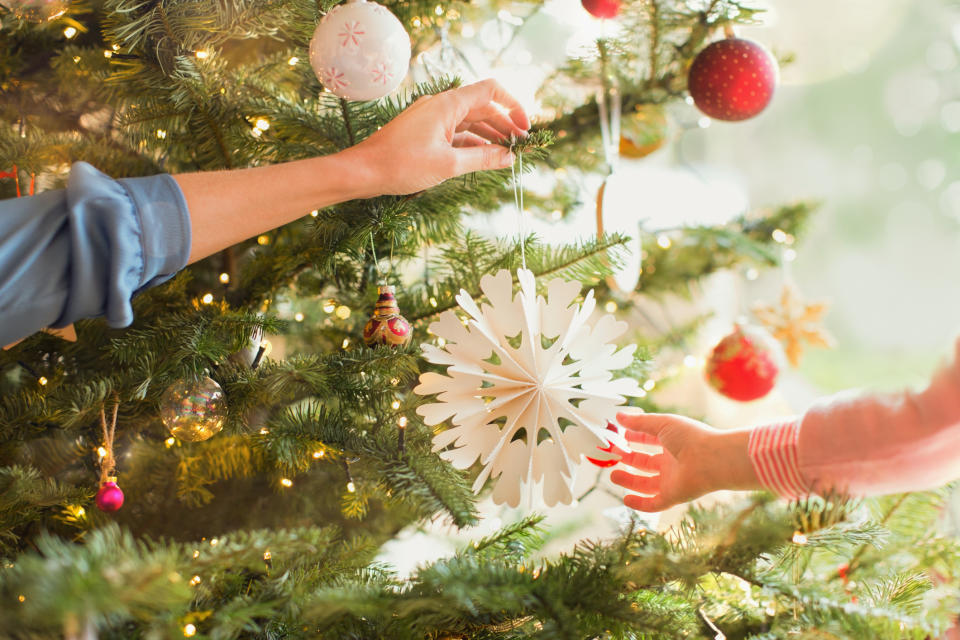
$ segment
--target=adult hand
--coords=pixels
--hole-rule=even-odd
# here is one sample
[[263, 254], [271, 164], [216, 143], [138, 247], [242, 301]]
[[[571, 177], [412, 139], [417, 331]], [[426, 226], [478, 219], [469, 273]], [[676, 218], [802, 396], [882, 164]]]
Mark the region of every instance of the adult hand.
[[631, 451], [625, 454], [621, 461], [644, 473], [636, 474], [620, 469], [612, 471], [611, 481], [641, 495], [626, 495], [624, 505], [642, 511], [661, 511], [675, 505], [692, 500], [712, 491], [724, 489], [759, 489], [760, 485], [748, 455], [749, 431], [719, 431], [703, 423], [683, 416], [666, 414], [642, 414], [636, 415], [621, 413], [616, 416], [620, 424], [627, 428], [626, 439], [631, 442], [663, 447], [662, 453], [652, 454]]
[[360, 166], [370, 168], [371, 194], [407, 194], [433, 187], [450, 178], [476, 171], [507, 168], [513, 164], [513, 156], [508, 148], [499, 144], [513, 136], [524, 137], [531, 124], [521, 105], [494, 80], [484, 81], [418, 99], [415, 103], [367, 139], [344, 153], [358, 156]]

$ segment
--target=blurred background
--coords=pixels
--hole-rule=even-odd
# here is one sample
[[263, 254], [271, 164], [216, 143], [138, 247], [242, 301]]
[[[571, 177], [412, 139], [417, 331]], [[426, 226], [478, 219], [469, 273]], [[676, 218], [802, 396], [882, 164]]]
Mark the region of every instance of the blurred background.
[[[716, 224], [758, 208], [809, 198], [821, 203], [806, 234], [784, 249], [785, 269], [721, 274], [708, 280], [691, 300], [669, 299], [643, 302], [629, 317], [638, 332], [656, 331], [703, 312], [713, 317], [680, 353], [658, 353], [655, 377], [670, 377], [670, 384], [656, 390], [659, 405], [674, 406], [723, 428], [746, 426], [804, 411], [817, 397], [852, 387], [889, 391], [923, 384], [949, 353], [960, 322], [960, 136], [960, 5], [946, 1], [860, 0], [837, 3], [826, 0], [763, 0], [749, 4], [766, 9], [757, 24], [736, 34], [766, 45], [781, 61], [781, 82], [770, 106], [755, 119], [735, 123], [711, 121], [689, 104], [669, 112], [667, 143], [643, 160], [624, 160], [609, 184], [604, 213], [616, 230], [658, 232], [688, 224]], [[537, 9], [502, 10], [496, 19], [481, 24], [464, 20], [461, 33], [450, 33], [448, 46], [421, 55], [413, 71], [454, 70], [468, 80], [494, 75], [535, 114], [543, 108], [539, 89], [555, 67], [600, 36], [615, 33], [616, 26], [592, 19], [574, 0], [554, 0]], [[703, 380], [703, 358], [753, 305], [775, 303], [785, 282], [794, 282], [806, 300], [829, 302], [824, 324], [836, 340], [833, 349], [807, 349], [798, 368], [785, 367], [775, 391], [763, 399], [743, 405], [714, 393]], [[582, 492], [591, 492], [577, 505], [549, 510], [549, 523], [554, 540], [547, 553], [567, 548], [582, 537], [603, 537], [634, 516], [650, 527], [666, 527], [677, 520], [680, 508], [655, 517], [631, 513], [620, 504], [621, 491], [604, 481], [608, 473], [589, 469], [578, 480]], [[596, 234], [594, 201], [601, 178], [573, 176], [582, 206], [559, 220], [528, 215], [525, 225], [547, 239]], [[402, 569], [460, 546], [451, 529], [439, 525], [407, 531], [385, 549], [385, 557]], [[495, 234], [518, 227], [517, 211], [513, 209], [475, 220], [476, 228]], [[518, 517], [522, 511], [486, 505], [484, 523], [466, 537], [476, 537]], [[537, 175], [526, 186], [537, 188]]]

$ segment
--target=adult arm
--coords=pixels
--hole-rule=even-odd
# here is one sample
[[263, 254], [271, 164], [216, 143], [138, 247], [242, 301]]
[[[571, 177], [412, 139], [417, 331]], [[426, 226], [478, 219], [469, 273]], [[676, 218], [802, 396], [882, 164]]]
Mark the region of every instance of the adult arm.
[[494, 81], [486, 81], [421, 99], [362, 143], [330, 156], [241, 170], [113, 180], [83, 162], [73, 166], [67, 189], [0, 202], [0, 345], [7, 345], [47, 326], [65, 326], [80, 318], [105, 316], [111, 326], [124, 327], [132, 321], [131, 299], [138, 291], [165, 281], [185, 265], [305, 215], [308, 211], [349, 200], [384, 194], [405, 194], [432, 187], [446, 179], [474, 171], [509, 167], [513, 160], [508, 148], [494, 143], [512, 135], [523, 135], [530, 124], [521, 106]]
[[432, 187], [447, 179], [474, 171], [507, 168], [514, 160], [508, 148], [492, 143], [507, 137], [524, 135], [530, 124], [521, 106], [496, 81], [488, 80], [420, 99], [368, 139], [337, 154], [276, 165], [231, 171], [175, 175], [190, 209], [193, 241], [189, 262], [196, 261], [234, 244], [294, 220], [309, 211], [340, 202], [386, 194], [408, 194]]

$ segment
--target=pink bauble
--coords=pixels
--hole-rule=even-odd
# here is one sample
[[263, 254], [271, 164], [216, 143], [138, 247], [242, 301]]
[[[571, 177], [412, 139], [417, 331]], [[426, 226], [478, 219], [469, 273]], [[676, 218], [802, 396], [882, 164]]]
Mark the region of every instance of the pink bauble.
[[124, 500], [124, 494], [115, 481], [107, 481], [102, 484], [97, 494], [95, 499], [97, 507], [102, 511], [107, 512], [114, 512], [118, 510], [122, 507]]

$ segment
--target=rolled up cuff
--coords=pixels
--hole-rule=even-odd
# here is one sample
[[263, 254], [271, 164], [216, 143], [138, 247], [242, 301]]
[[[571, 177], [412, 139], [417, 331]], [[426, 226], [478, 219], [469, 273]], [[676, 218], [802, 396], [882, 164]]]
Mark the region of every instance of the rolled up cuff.
[[798, 453], [799, 421], [788, 421], [754, 428], [749, 438], [748, 451], [753, 467], [760, 482], [766, 489], [784, 498], [793, 499], [808, 495], [812, 492], [800, 473]]

